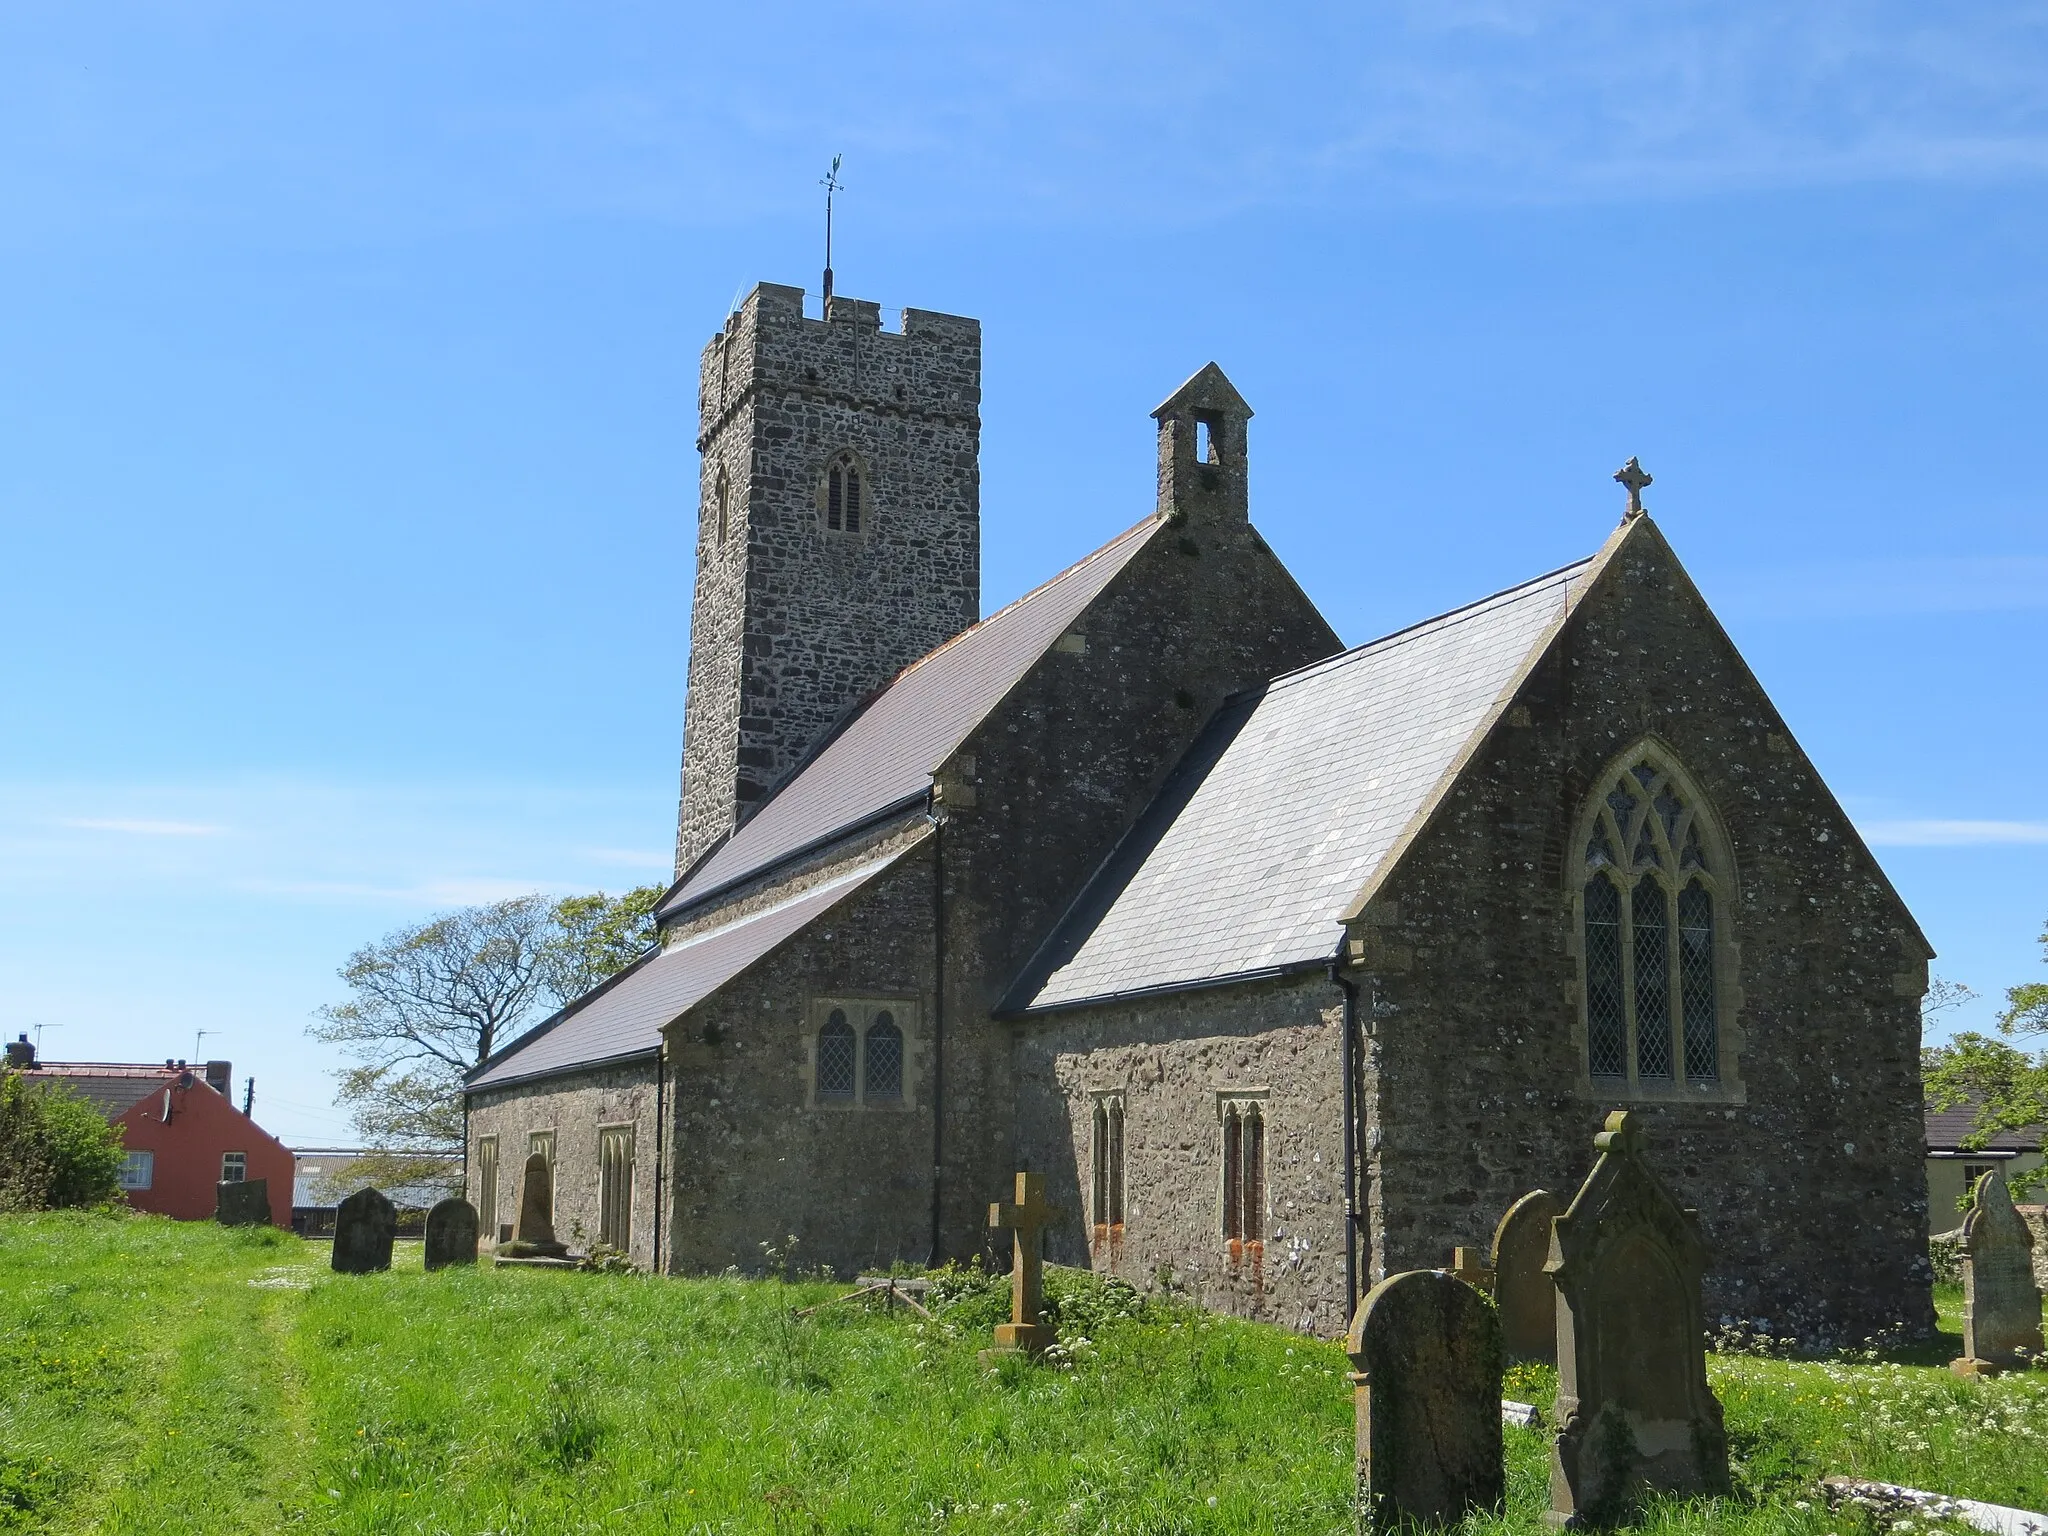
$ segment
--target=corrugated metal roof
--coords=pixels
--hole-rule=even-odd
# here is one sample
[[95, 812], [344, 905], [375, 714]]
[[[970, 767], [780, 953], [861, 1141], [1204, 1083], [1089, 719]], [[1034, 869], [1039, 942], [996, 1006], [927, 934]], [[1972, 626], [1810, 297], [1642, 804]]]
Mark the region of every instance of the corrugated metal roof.
[[665, 1026], [908, 852], [903, 848], [873, 859], [785, 901], [695, 935], [639, 963], [510, 1046], [469, 1080], [468, 1087], [476, 1089], [654, 1051]]
[[1090, 884], [1012, 992], [1009, 1008], [1045, 1008], [1165, 987], [1192, 985], [1316, 962], [1335, 953], [1342, 914], [1403, 837], [1465, 747], [1566, 612], [1569, 597], [1593, 563], [1589, 560], [1286, 676], [1226, 707], [1196, 743], [1168, 786]]
[[[1974, 1128], [1978, 1110], [1973, 1104], [1946, 1110], [1926, 1110], [1925, 1115], [1926, 1146], [1931, 1151], [1962, 1151], [1961, 1144]], [[2042, 1127], [2033, 1127], [2025, 1130], [2001, 1132], [1991, 1137], [1983, 1150], [2001, 1152], [2038, 1151], [2042, 1149]]]
[[927, 790], [932, 775], [1163, 524], [1149, 517], [1065, 571], [906, 668], [691, 874], [661, 909], [665, 915], [774, 865], [786, 857]]
[[[151, 1093], [174, 1086], [186, 1069], [144, 1065], [114, 1064], [44, 1063], [22, 1075], [30, 1083], [62, 1084], [95, 1107], [111, 1122]], [[194, 1084], [203, 1084], [203, 1077], [192, 1073]]]

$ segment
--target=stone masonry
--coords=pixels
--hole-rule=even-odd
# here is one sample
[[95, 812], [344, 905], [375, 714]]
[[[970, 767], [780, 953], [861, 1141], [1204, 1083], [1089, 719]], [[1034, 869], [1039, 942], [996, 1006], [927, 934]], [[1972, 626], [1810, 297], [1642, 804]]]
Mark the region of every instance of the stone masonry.
[[[980, 330], [975, 320], [906, 308], [900, 332], [884, 331], [876, 303], [835, 297], [826, 320], [805, 319], [801, 289], [759, 283], [703, 351], [700, 378], [700, 511], [676, 867], [679, 875], [746, 816], [859, 700], [979, 617], [979, 480]], [[841, 454], [861, 475], [860, 530], [832, 532], [825, 516], [826, 473]]]

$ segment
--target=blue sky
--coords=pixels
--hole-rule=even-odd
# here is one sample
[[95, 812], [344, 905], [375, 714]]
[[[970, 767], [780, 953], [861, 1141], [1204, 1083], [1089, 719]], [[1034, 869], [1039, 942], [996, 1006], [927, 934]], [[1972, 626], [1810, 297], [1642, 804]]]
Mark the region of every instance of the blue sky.
[[614, 889], [663, 875], [672, 834], [695, 497], [694, 357], [737, 294], [758, 278], [817, 286], [820, 173], [843, 151], [839, 290], [983, 319], [985, 606], [1007, 601], [1149, 509], [1152, 405], [1213, 357], [1253, 403], [1253, 516], [1351, 643], [1589, 553], [1621, 511], [1611, 470], [1634, 453], [1657, 475], [1649, 506], [1943, 953], [1936, 970], [1988, 994], [2038, 976], [2047, 897], [2048, 518], [2041, 424], [2048, 401], [2048, 8], [2033, 6], [1390, 3], [1336, 7], [670, 7], [140, 5], [102, 14], [24, 1], [0, 22], [0, 1030], [44, 1025], [46, 1055], [135, 1059], [222, 1054], [256, 1077], [259, 1117], [300, 1142], [343, 1137], [323, 1050], [302, 1035], [353, 947], [442, 906], [530, 889]]

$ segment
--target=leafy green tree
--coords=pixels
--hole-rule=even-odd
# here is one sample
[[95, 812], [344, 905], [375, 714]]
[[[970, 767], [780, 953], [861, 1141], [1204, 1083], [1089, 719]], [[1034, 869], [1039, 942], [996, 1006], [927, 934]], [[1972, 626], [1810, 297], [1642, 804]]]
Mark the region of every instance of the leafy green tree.
[[124, 1159], [121, 1135], [93, 1106], [62, 1085], [32, 1084], [18, 1071], [0, 1067], [0, 1211], [21, 1211], [111, 1204], [120, 1198], [119, 1175]]
[[658, 941], [653, 911], [665, 887], [650, 885], [634, 888], [615, 898], [602, 892], [565, 898], [555, 903], [554, 916], [557, 931], [548, 961], [546, 985], [560, 1005], [575, 1000], [638, 958]]
[[[2048, 1036], [2048, 983], [2025, 983], [2007, 990], [2005, 1007], [1998, 1016], [1998, 1037], [1965, 1031], [1947, 1044], [1923, 1050], [1923, 1075], [1928, 1103], [1938, 1109], [1974, 1106], [1976, 1113], [1964, 1146], [1969, 1149], [1981, 1148], [1999, 1133], [2048, 1126], [2048, 1049], [2040, 1048]], [[2048, 1166], [2015, 1176], [2011, 1181], [2016, 1195], [2048, 1183]], [[2048, 963], [2048, 928], [2040, 937]]]
[[[341, 1072], [337, 1101], [349, 1109], [358, 1133], [373, 1152], [407, 1155], [358, 1165], [354, 1174], [386, 1185], [450, 1178], [459, 1160], [462, 1140], [461, 1084], [465, 1075], [551, 1012], [607, 978], [654, 942], [652, 910], [661, 888], [644, 887], [614, 898], [601, 893], [555, 900], [536, 894], [452, 911], [395, 931], [355, 952], [339, 973], [351, 993], [347, 1001], [322, 1008], [310, 1031], [317, 1039], [342, 1046], [355, 1062]], [[441, 1163], [422, 1161], [419, 1154], [439, 1154]]]

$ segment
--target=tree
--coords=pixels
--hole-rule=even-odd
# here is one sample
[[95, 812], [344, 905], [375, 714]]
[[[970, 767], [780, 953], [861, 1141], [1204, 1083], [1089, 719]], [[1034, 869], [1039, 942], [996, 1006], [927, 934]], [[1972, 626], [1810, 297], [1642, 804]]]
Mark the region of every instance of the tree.
[[[2048, 1038], [2048, 984], [2026, 983], [2010, 988], [1997, 1022], [1999, 1039], [1976, 1032], [1963, 1032], [1948, 1044], [1923, 1050], [1923, 1075], [1928, 1103], [1935, 1108], [1975, 1107], [1975, 1116], [1964, 1148], [1980, 1149], [1999, 1133], [2048, 1126], [2048, 1049], [2026, 1047]], [[2016, 1195], [2048, 1182], [2048, 1166], [2015, 1176], [2011, 1181]], [[2048, 929], [2044, 929], [2040, 942], [2048, 953]]]
[[557, 933], [548, 965], [547, 985], [560, 1005], [580, 997], [629, 964], [656, 943], [658, 936], [653, 914], [664, 887], [651, 885], [633, 889], [614, 899], [601, 892], [561, 899], [554, 908]]
[[[605, 979], [653, 942], [652, 908], [661, 888], [647, 886], [614, 899], [601, 893], [552, 901], [539, 893], [449, 912], [394, 932], [354, 953], [339, 974], [352, 993], [348, 1001], [322, 1008], [310, 1032], [318, 1039], [343, 1046], [356, 1062], [341, 1072], [337, 1100], [350, 1109], [357, 1131], [372, 1151], [408, 1155], [358, 1166], [357, 1173], [383, 1183], [416, 1182], [451, 1173], [462, 1146], [462, 1081], [465, 1075], [546, 1015]], [[440, 1166], [419, 1159], [423, 1152], [444, 1157]]]
[[111, 1204], [120, 1198], [119, 1177], [124, 1158], [121, 1134], [99, 1111], [64, 1085], [31, 1084], [19, 1071], [0, 1067], [0, 1211], [21, 1211]]

